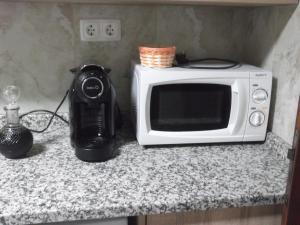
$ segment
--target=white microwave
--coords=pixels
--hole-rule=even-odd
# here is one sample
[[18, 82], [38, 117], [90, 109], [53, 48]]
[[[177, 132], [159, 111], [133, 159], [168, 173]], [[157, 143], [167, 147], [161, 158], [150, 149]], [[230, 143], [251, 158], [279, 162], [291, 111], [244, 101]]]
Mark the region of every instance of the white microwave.
[[147, 68], [133, 62], [131, 72], [131, 116], [135, 129], [137, 139], [140, 145], [182, 144], [197, 143], [240, 142], [265, 141], [270, 104], [272, 80], [272, 72], [249, 65], [244, 64], [230, 69], [192, 69], [175, 67], [163, 69], [159, 69]]

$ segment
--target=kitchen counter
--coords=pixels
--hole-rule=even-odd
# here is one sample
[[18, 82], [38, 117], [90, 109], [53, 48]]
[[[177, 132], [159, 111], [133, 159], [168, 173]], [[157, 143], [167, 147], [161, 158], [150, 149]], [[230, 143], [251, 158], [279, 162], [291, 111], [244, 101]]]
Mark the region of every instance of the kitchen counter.
[[[64, 221], [109, 218], [183, 211], [233, 207], [279, 204], [284, 202], [289, 162], [285, 157], [289, 146], [273, 133], [268, 133], [266, 142], [262, 144], [200, 145], [146, 148], [145, 149], [138, 145], [131, 132], [126, 128], [118, 134], [117, 143], [120, 153], [115, 159], [102, 163], [89, 163], [78, 160], [70, 144], [68, 127], [56, 119], [49, 131], [42, 134], [34, 134], [34, 147], [27, 158], [15, 160], [6, 159], [0, 154], [0, 225], [15, 225]], [[23, 123], [27, 126], [40, 127], [46, 122], [43, 114], [40, 122], [36, 122], [30, 117]]]

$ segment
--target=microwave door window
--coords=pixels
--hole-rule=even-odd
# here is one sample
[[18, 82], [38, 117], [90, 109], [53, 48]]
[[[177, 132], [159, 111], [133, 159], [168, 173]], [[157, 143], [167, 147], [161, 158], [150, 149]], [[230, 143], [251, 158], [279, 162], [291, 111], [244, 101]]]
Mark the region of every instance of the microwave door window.
[[227, 85], [211, 84], [170, 84], [168, 85], [164, 85], [154, 86], [152, 89], [150, 105], [150, 115], [151, 129], [159, 131], [200, 131], [222, 129], [228, 127], [231, 105], [231, 87]]

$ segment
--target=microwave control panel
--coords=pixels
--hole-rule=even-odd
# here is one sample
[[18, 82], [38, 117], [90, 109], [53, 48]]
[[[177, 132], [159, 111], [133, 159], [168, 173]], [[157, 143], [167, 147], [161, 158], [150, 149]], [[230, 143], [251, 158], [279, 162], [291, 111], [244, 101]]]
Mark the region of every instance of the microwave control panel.
[[252, 95], [252, 99], [253, 103], [259, 105], [255, 107], [255, 106], [250, 109], [254, 110], [256, 111], [251, 112], [249, 119], [250, 124], [255, 127], [261, 126], [265, 121], [265, 113], [261, 111], [256, 110], [256, 108], [261, 108], [260, 106], [268, 102], [269, 94], [268, 96], [268, 91], [262, 88], [260, 88], [254, 89], [260, 84], [252, 84], [252, 85], [254, 88]]
[[268, 121], [271, 94], [272, 78], [272, 72], [261, 72], [257, 73], [252, 71], [250, 74], [249, 90], [250, 90], [249, 94], [250, 102], [249, 100], [248, 117], [248, 123], [246, 129], [246, 133], [248, 137], [245, 137], [246, 141], [251, 141], [251, 139], [255, 139], [255, 136], [259, 135], [266, 132], [267, 125]]

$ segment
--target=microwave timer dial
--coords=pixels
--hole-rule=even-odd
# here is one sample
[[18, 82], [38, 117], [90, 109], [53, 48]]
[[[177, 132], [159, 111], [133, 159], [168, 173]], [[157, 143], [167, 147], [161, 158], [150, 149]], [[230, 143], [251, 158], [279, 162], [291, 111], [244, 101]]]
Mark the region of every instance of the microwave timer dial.
[[257, 127], [261, 126], [263, 124], [265, 120], [265, 116], [263, 112], [259, 111], [256, 111], [252, 112], [250, 116], [249, 121], [252, 126]]
[[258, 88], [260, 89], [257, 89], [253, 92], [252, 97], [254, 102], [258, 104], [261, 104], [267, 101], [268, 97], [268, 94], [266, 90], [264, 89]]

